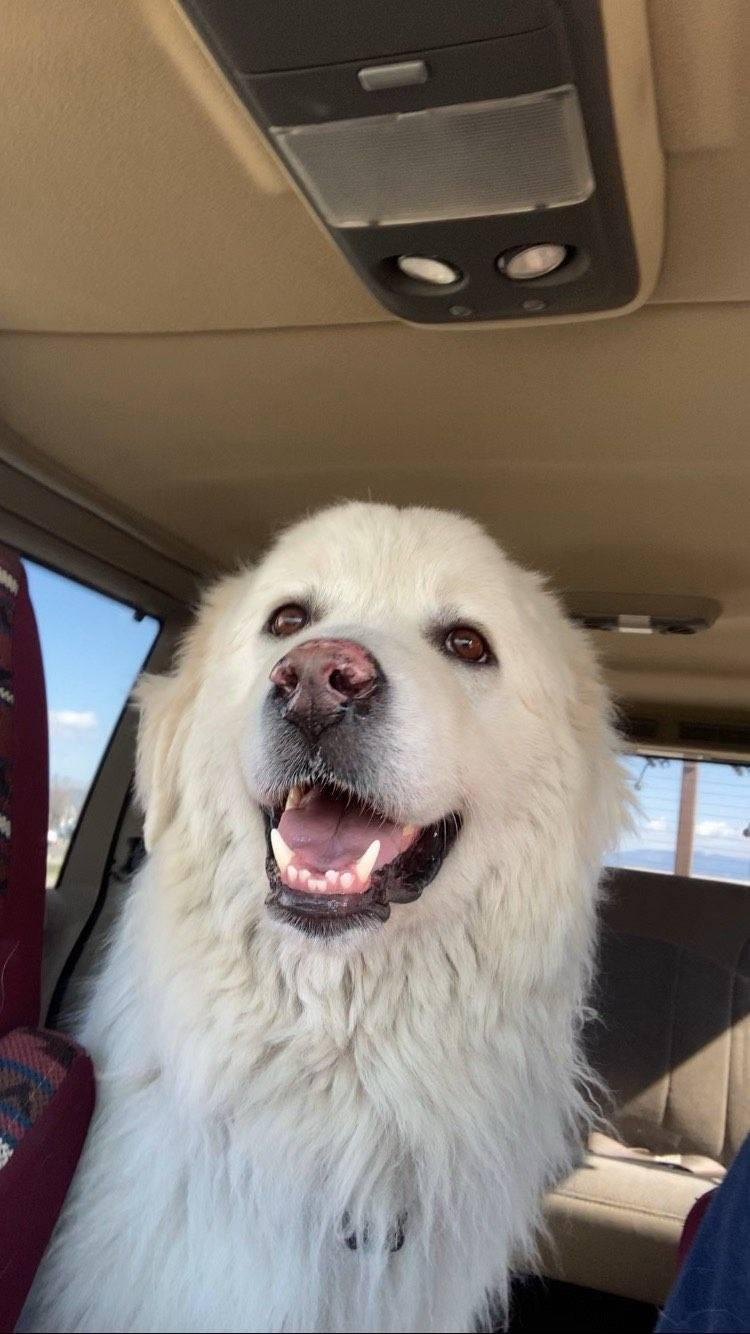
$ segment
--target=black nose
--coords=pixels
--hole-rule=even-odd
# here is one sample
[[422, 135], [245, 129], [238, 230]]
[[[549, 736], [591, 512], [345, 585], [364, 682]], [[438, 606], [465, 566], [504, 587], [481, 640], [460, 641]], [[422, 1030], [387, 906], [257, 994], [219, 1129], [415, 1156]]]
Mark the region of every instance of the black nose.
[[374, 658], [364, 647], [354, 641], [341, 639], [314, 639], [298, 645], [276, 663], [269, 676], [276, 689], [276, 698], [282, 717], [297, 727], [311, 740], [317, 739], [323, 731], [342, 719], [353, 706], [360, 716], [369, 711], [370, 704], [383, 682], [382, 674]]

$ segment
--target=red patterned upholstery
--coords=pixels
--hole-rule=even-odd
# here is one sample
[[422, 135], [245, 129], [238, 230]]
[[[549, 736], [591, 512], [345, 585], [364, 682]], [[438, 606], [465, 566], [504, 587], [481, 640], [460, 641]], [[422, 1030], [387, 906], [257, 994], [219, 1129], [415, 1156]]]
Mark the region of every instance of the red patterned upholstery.
[[38, 1024], [48, 810], [48, 775], [46, 697], [39, 641], [24, 570], [17, 556], [0, 547], [0, 971], [3, 983], [0, 993], [0, 1035], [20, 1024]]
[[0, 1040], [0, 1334], [11, 1334], [53, 1230], [82, 1149], [94, 1105], [94, 1081], [91, 1060], [74, 1041], [50, 1031], [20, 1029]]
[[48, 812], [48, 773], [46, 700], [39, 640], [23, 567], [17, 556], [0, 547], [0, 1334], [12, 1332], [60, 1211], [79, 1158], [94, 1105], [94, 1078], [90, 1059], [77, 1044], [60, 1034], [36, 1028], [39, 1016]]

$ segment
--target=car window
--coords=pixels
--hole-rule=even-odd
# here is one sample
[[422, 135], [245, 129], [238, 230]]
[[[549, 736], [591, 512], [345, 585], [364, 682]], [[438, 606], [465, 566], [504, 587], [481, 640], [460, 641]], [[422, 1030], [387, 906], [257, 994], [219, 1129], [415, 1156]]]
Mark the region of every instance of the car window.
[[115, 725], [139, 671], [161, 627], [155, 618], [136, 614], [131, 607], [30, 560], [23, 560], [39, 631], [48, 703], [50, 796], [48, 829], [47, 888], [56, 884], [81, 811]]
[[608, 860], [613, 865], [750, 884], [750, 763], [728, 763], [655, 756], [629, 755], [624, 760], [633, 796], [638, 804], [632, 831], [624, 836], [618, 849]]

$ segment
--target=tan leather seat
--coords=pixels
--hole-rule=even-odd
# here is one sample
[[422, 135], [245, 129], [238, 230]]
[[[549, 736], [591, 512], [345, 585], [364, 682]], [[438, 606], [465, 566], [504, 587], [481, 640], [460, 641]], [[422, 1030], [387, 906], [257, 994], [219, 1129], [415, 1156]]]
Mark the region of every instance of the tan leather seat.
[[613, 874], [604, 920], [596, 1007], [601, 1018], [590, 1027], [590, 1058], [614, 1094], [608, 1137], [593, 1136], [584, 1163], [549, 1196], [546, 1209], [551, 1238], [544, 1254], [544, 1271], [551, 1277], [658, 1304], [665, 1299], [675, 1275], [678, 1245], [685, 1217], [697, 1196], [712, 1188], [750, 1129], [750, 890], [745, 886], [620, 870]]

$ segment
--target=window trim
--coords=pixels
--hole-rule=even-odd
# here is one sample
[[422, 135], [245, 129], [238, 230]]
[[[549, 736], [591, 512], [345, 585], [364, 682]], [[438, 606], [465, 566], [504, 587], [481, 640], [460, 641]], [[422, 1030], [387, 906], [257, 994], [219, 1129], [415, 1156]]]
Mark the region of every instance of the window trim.
[[[89, 924], [108, 872], [113, 842], [126, 809], [134, 775], [137, 722], [136, 711], [128, 697], [124, 704], [87, 794], [55, 887], [47, 891], [48, 912], [44, 946], [42, 989], [42, 1014], [47, 1009], [69, 958]], [[170, 664], [183, 621], [164, 622], [140, 670], [163, 672]]]
[[213, 568], [198, 556], [189, 563], [166, 556], [145, 537], [138, 536], [13, 468], [0, 457], [0, 540], [32, 559], [161, 621], [185, 613], [194, 603], [200, 585]]

